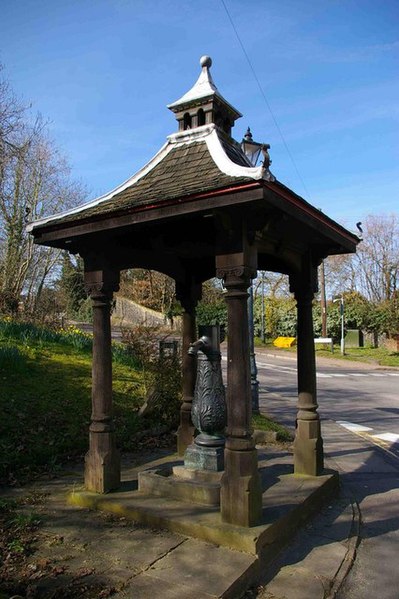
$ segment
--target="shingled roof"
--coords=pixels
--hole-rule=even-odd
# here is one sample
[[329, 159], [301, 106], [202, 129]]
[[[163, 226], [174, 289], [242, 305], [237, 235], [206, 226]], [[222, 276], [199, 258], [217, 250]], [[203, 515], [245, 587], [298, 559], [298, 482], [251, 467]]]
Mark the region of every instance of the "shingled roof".
[[214, 124], [210, 124], [174, 134], [168, 137], [168, 141], [147, 165], [127, 181], [109, 193], [81, 206], [60, 214], [45, 218], [30, 224], [27, 230], [32, 231], [48, 224], [56, 225], [144, 209], [159, 208], [173, 200], [177, 201], [209, 191], [232, 187], [262, 179], [273, 180], [272, 175], [262, 167], [251, 168], [246, 157], [237, 143], [219, 130]]

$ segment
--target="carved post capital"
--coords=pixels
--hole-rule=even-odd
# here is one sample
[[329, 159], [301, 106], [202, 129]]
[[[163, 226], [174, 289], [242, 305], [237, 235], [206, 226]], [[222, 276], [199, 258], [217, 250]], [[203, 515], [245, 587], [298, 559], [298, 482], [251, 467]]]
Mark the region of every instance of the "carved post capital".
[[92, 298], [93, 302], [105, 303], [110, 301], [114, 292], [119, 290], [119, 272], [115, 271], [95, 270], [97, 271], [85, 271], [85, 288], [88, 295]]
[[252, 267], [241, 265], [243, 266], [235, 266], [229, 267], [225, 266], [217, 268], [216, 273], [217, 278], [223, 279], [225, 285], [227, 289], [237, 287], [243, 287], [247, 289], [251, 280], [256, 277], [256, 271]]
[[314, 297], [314, 291], [310, 288], [302, 287], [298, 287], [293, 290], [291, 290], [294, 294], [295, 300], [296, 300], [298, 304], [306, 305], [307, 304], [312, 304]]

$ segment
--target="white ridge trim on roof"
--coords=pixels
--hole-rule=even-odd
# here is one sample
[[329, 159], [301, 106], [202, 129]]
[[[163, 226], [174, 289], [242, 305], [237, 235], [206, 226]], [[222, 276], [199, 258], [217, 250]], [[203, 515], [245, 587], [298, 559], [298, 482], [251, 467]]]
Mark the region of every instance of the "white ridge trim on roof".
[[202, 141], [211, 133], [216, 129], [216, 125], [212, 123], [197, 127], [193, 129], [189, 129], [171, 134], [166, 137], [172, 144], [181, 144], [190, 143], [198, 141]]
[[257, 180], [265, 178], [265, 170], [262, 166], [256, 167], [247, 167], [238, 165], [227, 156], [219, 138], [216, 125], [212, 123], [195, 128], [178, 132], [168, 136], [169, 141], [173, 144], [187, 144], [200, 141], [205, 141], [207, 145], [210, 155], [221, 172], [230, 176], [237, 177], [248, 177]]
[[255, 167], [247, 167], [241, 166], [233, 162], [227, 155], [224, 150], [216, 131], [216, 128], [211, 132], [206, 139], [207, 146], [212, 158], [219, 169], [226, 174], [233, 177], [249, 177], [255, 180], [259, 180], [264, 178], [265, 170], [263, 166]]
[[168, 141], [166, 142], [152, 159], [131, 177], [108, 193], [74, 208], [31, 222], [26, 226], [26, 230], [29, 234], [36, 228], [63, 217], [78, 213], [89, 208], [94, 207], [110, 199], [115, 195], [123, 191], [128, 187], [135, 183], [147, 174], [161, 162], [174, 146]]

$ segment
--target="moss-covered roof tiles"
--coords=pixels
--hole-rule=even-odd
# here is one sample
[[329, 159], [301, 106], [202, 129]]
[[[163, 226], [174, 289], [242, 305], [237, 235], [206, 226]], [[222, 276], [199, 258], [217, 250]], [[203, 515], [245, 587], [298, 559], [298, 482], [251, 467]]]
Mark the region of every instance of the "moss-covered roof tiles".
[[[107, 199], [73, 213], [64, 215], [53, 221], [54, 224], [76, 221], [93, 217], [123, 212], [131, 209], [142, 208], [151, 206], [161, 207], [162, 203], [191, 195], [240, 184], [244, 182], [253, 182], [253, 178], [230, 176], [220, 171], [211, 157], [205, 141], [199, 141], [182, 145], [177, 145], [151, 170], [147, 174], [118, 193]], [[235, 148], [231, 148], [229, 152], [232, 158], [232, 153]], [[229, 150], [224, 142], [224, 150]], [[234, 160], [238, 162], [238, 153]]]

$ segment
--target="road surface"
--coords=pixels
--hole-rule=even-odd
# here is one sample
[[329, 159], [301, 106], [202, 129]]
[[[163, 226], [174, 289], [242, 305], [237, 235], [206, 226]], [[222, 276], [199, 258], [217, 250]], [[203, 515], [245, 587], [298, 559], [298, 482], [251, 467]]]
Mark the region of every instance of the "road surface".
[[[399, 371], [379, 369], [363, 365], [319, 361], [317, 369], [319, 411], [322, 421], [322, 431], [325, 453], [329, 466], [339, 470], [341, 483], [352, 492], [358, 503], [361, 517], [360, 540], [354, 564], [338, 594], [336, 599], [364, 599], [369, 596], [381, 599], [399, 599], [399, 587], [398, 548], [399, 544]], [[262, 354], [257, 356], [259, 372], [261, 410], [292, 428], [295, 421], [297, 396], [296, 379], [296, 361], [276, 358]]]
[[[336, 361], [332, 363], [325, 359], [317, 363], [317, 378], [319, 413], [322, 420], [331, 420], [350, 431], [361, 434], [372, 442], [378, 444], [399, 456], [399, 370], [377, 368], [372, 366]], [[297, 395], [296, 360], [276, 358], [267, 354], [257, 355], [258, 377], [260, 385], [262, 406], [271, 416], [291, 427], [295, 423]]]

